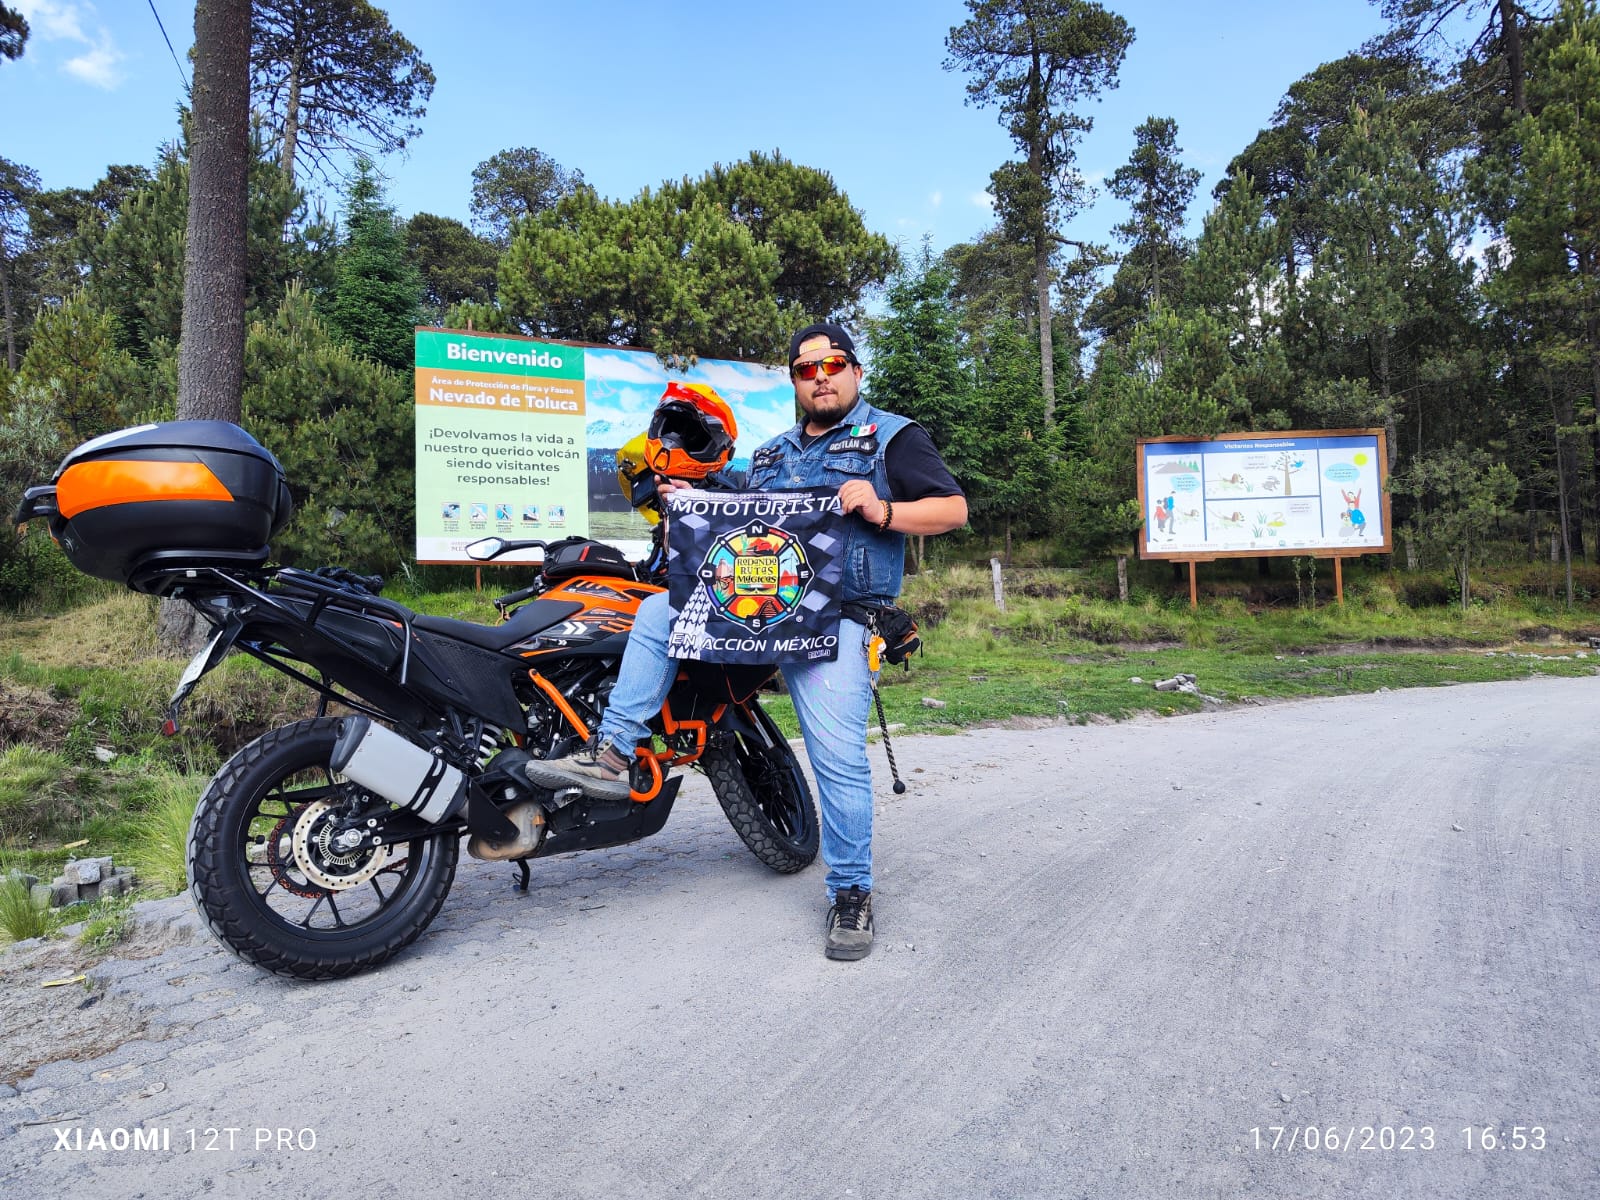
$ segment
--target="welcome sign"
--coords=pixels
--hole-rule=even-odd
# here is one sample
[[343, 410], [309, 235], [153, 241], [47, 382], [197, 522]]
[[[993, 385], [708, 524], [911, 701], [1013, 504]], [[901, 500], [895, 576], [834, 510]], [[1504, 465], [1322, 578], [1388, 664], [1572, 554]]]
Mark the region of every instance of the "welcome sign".
[[843, 531], [837, 495], [833, 489], [803, 489], [778, 492], [735, 493], [692, 490], [674, 492], [666, 498], [670, 517], [668, 579], [674, 622], [666, 649], [670, 658], [722, 663], [770, 664], [834, 659], [837, 654]]
[[[648, 553], [651, 528], [626, 502], [616, 481], [616, 452], [646, 427], [669, 379], [712, 385], [734, 409], [741, 431], [733, 465], [744, 465], [739, 456], [794, 424], [793, 387], [782, 369], [760, 364], [704, 359], [686, 371], [667, 371], [652, 352], [440, 329], [417, 329], [415, 336], [416, 559], [420, 562], [469, 562], [463, 547], [481, 537], [554, 540], [573, 535], [604, 540], [636, 558]], [[501, 563], [539, 557], [530, 553], [502, 557]]]

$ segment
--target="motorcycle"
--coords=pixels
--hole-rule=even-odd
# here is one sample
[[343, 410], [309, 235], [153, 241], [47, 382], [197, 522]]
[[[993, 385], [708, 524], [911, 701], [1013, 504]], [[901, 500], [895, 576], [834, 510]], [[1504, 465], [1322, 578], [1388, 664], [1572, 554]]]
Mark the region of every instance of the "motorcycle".
[[606, 706], [639, 604], [663, 585], [604, 543], [482, 540], [470, 552], [482, 562], [518, 550], [545, 550], [546, 562], [533, 584], [493, 601], [503, 620], [493, 625], [420, 614], [379, 594], [380, 581], [344, 570], [268, 566], [265, 540], [287, 520], [288, 494], [275, 459], [239, 428], [219, 422], [173, 422], [98, 438], [70, 454], [51, 485], [27, 489], [16, 522], [44, 516], [62, 547], [79, 568], [194, 607], [214, 633], [181, 676], [162, 728], [174, 734], [185, 699], [231, 650], [247, 653], [319, 694], [317, 715], [270, 731], [238, 751], [215, 775], [198, 801], [188, 840], [190, 888], [203, 919], [223, 945], [264, 970], [309, 981], [344, 977], [383, 964], [413, 942], [437, 915], [453, 882], [463, 837], [474, 858], [514, 863], [526, 890], [531, 860], [624, 844], [658, 833], [670, 814], [687, 766], [702, 770], [737, 834], [762, 863], [783, 874], [813, 862], [820, 842], [816, 805], [793, 751], [755, 696], [769, 669], [686, 665], [650, 727], [658, 740], [636, 749], [625, 800], [534, 784], [524, 770], [531, 759], [565, 756], [587, 740]]

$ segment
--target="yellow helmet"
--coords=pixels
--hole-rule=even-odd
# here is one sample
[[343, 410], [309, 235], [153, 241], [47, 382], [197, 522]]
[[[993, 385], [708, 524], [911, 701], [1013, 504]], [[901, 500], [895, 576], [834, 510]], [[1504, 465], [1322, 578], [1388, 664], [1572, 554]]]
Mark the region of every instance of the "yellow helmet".
[[631, 506], [641, 513], [650, 524], [657, 524], [662, 519], [654, 479], [654, 472], [650, 469], [646, 457], [647, 434], [640, 433], [617, 451], [617, 478], [620, 490]]

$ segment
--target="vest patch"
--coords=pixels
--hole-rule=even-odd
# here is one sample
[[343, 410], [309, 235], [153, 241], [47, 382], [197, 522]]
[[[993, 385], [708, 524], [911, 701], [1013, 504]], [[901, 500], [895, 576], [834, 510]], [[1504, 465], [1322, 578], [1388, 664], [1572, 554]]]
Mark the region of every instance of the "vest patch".
[[854, 437], [864, 437], [869, 436], [875, 433], [877, 428], [877, 423], [873, 423], [865, 425], [861, 425], [851, 426], [850, 435]]
[[[879, 447], [879, 440], [873, 436], [857, 436], [853, 429], [851, 435], [832, 442], [827, 448], [827, 453], [860, 453], [868, 455], [876, 454]], [[855, 427], [855, 429], [875, 430], [875, 426]]]
[[779, 446], [759, 450], [752, 456], [752, 469], [760, 469], [774, 464], [780, 461], [782, 457], [782, 450]]

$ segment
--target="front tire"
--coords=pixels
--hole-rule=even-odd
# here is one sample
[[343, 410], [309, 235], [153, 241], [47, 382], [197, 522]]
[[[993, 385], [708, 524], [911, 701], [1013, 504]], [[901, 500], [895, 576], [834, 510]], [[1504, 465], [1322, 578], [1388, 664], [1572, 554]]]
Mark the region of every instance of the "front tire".
[[202, 916], [218, 940], [245, 960], [275, 974], [309, 980], [339, 979], [382, 964], [416, 939], [436, 915], [451, 885], [459, 852], [459, 839], [453, 833], [331, 858], [317, 834], [345, 793], [328, 766], [340, 724], [336, 718], [317, 718], [274, 729], [242, 748], [217, 774], [198, 802], [188, 841], [190, 888]]
[[708, 747], [699, 761], [728, 819], [746, 846], [769, 868], [783, 874], [795, 873], [814, 862], [819, 848], [820, 830], [814, 798], [791, 747], [759, 705], [752, 700], [745, 710], [758, 725], [767, 740], [745, 731], [723, 731], [720, 745]]

